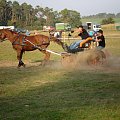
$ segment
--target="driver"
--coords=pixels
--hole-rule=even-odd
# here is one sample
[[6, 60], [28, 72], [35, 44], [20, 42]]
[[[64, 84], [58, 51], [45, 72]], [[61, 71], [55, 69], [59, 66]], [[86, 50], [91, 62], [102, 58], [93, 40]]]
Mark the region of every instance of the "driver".
[[92, 41], [92, 37], [90, 37], [88, 33], [83, 27], [84, 26], [79, 26], [77, 30], [74, 32], [79, 32], [78, 36], [80, 36], [82, 40], [77, 41], [73, 43], [69, 46], [68, 47], [68, 51], [66, 52], [76, 52], [80, 50], [81, 48], [82, 50], [83, 44], [85, 44], [87, 42]]

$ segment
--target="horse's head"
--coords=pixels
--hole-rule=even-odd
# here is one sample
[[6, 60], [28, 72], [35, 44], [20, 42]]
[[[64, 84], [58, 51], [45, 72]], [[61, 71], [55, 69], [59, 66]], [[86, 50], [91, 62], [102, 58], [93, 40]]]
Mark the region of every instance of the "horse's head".
[[10, 29], [1, 29], [0, 32], [0, 42], [2, 42], [6, 40], [11, 38], [12, 37], [16, 36], [18, 34]]
[[1, 29], [0, 32], [0, 42], [3, 42], [7, 37], [6, 32], [5, 34], [5, 29]]
[[58, 42], [56, 41], [57, 39], [57, 37], [54, 37], [55, 32], [53, 31], [49, 31], [49, 35], [50, 41]]
[[64, 45], [64, 42], [62, 40], [62, 31], [58, 31], [61, 33], [57, 34], [59, 33], [56, 34], [55, 32], [50, 32], [49, 31], [50, 41], [52, 41], [58, 44], [59, 45], [61, 45], [65, 52], [66, 50], [67, 52], [67, 47], [65, 43]]
[[53, 36], [49, 36], [50, 41], [57, 42], [57, 38]]
[[56, 42], [57, 44], [61, 45], [61, 41], [62, 43], [61, 38], [61, 37], [54, 32], [49, 32], [49, 35], [50, 41]]
[[55, 41], [56, 42], [61, 41], [62, 37], [62, 32], [64, 31], [60, 30], [58, 31], [49, 31], [49, 34], [51, 41]]

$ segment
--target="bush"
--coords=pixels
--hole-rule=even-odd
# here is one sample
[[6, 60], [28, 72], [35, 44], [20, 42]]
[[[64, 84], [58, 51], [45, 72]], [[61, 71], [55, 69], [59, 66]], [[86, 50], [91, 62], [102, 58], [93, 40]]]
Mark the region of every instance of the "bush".
[[103, 18], [102, 22], [103, 25], [108, 24], [114, 24], [115, 22], [113, 18], [109, 17], [110, 18], [104, 19]]

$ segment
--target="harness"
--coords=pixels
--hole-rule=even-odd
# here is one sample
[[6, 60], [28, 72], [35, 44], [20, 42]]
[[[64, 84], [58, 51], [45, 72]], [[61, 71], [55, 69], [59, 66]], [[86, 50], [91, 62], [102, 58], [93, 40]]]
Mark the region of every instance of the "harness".
[[[18, 35], [14, 40], [12, 43], [12, 45], [20, 45], [20, 38], [19, 40], [20, 34], [18, 34]], [[18, 41], [17, 42], [17, 40], [18, 40]]]
[[43, 49], [39, 46], [46, 45], [48, 46], [50, 43], [50, 38], [49, 36], [48, 42], [44, 42], [46, 41], [44, 39], [42, 35], [42, 43], [39, 45], [40, 44], [36, 45], [32, 42], [29, 40], [25, 38], [28, 36], [24, 36], [22, 39], [22, 45], [20, 42], [20, 35], [19, 33], [17, 37], [16, 35], [16, 37], [12, 43], [12, 45], [21, 45], [22, 47], [27, 46], [29, 46], [25, 43], [28, 42], [32, 45], [34, 45], [32, 47], [36, 49], [41, 49], [41, 50]]

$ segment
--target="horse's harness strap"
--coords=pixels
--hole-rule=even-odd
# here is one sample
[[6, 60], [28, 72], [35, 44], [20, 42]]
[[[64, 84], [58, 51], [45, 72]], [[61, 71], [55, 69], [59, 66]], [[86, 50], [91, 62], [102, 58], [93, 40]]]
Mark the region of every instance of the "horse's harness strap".
[[[12, 45], [20, 45], [20, 40], [19, 38], [20, 34], [19, 34], [12, 43]], [[17, 41], [18, 39], [19, 41]]]
[[45, 45], [49, 45], [50, 43], [48, 41], [47, 43], [43, 43], [40, 45], [39, 46]]
[[[20, 45], [25, 46], [26, 44], [25, 43], [26, 41], [25, 40], [26, 36], [25, 35], [22, 39], [22, 44], [20, 44], [20, 37], [19, 39], [20, 35], [21, 34], [19, 34], [12, 43], [12, 45]], [[17, 40], [18, 40], [18, 41], [17, 42]]]
[[25, 46], [26, 44], [25, 43], [26, 41], [25, 40], [26, 36], [25, 35], [22, 39], [22, 44], [20, 45]]

